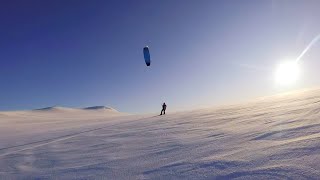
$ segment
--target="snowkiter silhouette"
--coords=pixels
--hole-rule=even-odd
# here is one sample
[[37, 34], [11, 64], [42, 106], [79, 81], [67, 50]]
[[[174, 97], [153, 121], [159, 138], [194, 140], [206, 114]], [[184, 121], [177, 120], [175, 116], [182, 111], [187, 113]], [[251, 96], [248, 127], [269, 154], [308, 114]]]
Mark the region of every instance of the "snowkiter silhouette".
[[162, 107], [161, 114], [160, 115], [166, 114], [165, 113], [167, 105], [164, 103], [163, 102]]

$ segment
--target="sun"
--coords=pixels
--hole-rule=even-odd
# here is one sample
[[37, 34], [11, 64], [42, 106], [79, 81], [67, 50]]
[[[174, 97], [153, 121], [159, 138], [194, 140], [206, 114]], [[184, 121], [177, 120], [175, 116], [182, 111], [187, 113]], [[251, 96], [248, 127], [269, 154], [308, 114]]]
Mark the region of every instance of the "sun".
[[278, 66], [275, 73], [275, 80], [277, 84], [282, 85], [290, 85], [294, 84], [297, 80], [299, 76], [299, 69], [298, 65], [296, 61], [286, 61], [282, 63], [278, 65]]

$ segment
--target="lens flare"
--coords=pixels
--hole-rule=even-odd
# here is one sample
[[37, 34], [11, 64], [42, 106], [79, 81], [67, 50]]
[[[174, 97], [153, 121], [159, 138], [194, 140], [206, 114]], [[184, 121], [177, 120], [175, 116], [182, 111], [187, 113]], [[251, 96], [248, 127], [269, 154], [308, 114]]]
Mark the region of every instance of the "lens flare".
[[302, 52], [298, 57], [296, 60], [296, 62], [300, 61], [301, 59], [304, 55], [314, 44], [320, 40], [320, 34], [316, 36], [308, 45]]

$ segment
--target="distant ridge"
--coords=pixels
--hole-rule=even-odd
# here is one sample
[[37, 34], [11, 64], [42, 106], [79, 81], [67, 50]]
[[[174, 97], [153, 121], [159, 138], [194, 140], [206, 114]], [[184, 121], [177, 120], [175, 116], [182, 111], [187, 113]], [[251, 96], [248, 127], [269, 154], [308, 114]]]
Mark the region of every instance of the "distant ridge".
[[48, 107], [36, 109], [33, 110], [40, 111], [55, 111], [60, 110], [58, 111], [65, 110], [73, 110], [73, 108], [69, 108], [57, 106], [50, 106], [52, 107]]
[[72, 108], [57, 106], [51, 106], [49, 107], [42, 108], [36, 109], [33, 110], [36, 111], [48, 111], [46, 112], [53, 111], [68, 111], [85, 110], [97, 110], [101, 111], [102, 110], [107, 110], [117, 112], [119, 112], [115, 109], [110, 107], [102, 106], [93, 106], [82, 108]]
[[102, 106], [93, 106], [84, 108], [82, 109], [86, 110], [107, 110], [118, 111], [115, 109], [110, 107]]

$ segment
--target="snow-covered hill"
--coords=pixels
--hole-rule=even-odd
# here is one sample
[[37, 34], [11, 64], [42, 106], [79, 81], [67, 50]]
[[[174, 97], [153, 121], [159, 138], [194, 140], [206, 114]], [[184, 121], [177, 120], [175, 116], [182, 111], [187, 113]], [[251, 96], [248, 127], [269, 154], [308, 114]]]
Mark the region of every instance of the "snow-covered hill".
[[82, 109], [53, 108], [32, 111], [6, 112], [0, 112], [0, 179], [170, 179], [319, 179], [320, 175], [320, 90], [309, 90], [263, 98], [246, 103], [184, 112], [170, 113], [170, 108], [166, 116], [146, 115], [125, 115], [113, 110], [105, 112], [101, 107]]

